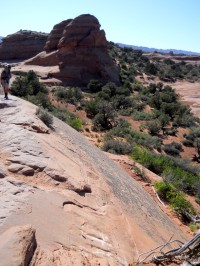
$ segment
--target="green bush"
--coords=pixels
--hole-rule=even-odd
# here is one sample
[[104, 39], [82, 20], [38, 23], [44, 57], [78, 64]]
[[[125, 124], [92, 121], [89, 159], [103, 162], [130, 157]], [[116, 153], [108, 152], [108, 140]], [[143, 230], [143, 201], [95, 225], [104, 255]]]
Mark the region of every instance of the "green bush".
[[196, 212], [194, 208], [190, 202], [186, 200], [184, 194], [180, 192], [177, 191], [174, 187], [167, 183], [162, 181], [160, 182], [155, 182], [155, 186], [157, 190], [158, 195], [165, 201], [169, 203], [177, 212], [183, 216], [185, 215], [185, 211], [186, 212], [193, 215], [197, 213]]
[[93, 93], [95, 93], [101, 91], [102, 87], [103, 86], [101, 82], [97, 80], [90, 80], [90, 81], [87, 86], [88, 89]]
[[182, 149], [182, 145], [181, 144], [176, 142], [171, 142], [173, 143], [165, 144], [163, 148], [163, 149], [168, 155], [175, 156], [180, 156], [180, 151], [184, 150]]
[[112, 104], [108, 102], [104, 101], [97, 103], [97, 108], [98, 112], [95, 116], [93, 120], [93, 129], [97, 131], [101, 131], [108, 130], [116, 126], [117, 122], [116, 117], [117, 119], [117, 114]]
[[98, 114], [98, 101], [96, 100], [87, 100], [89, 101], [85, 101], [84, 104], [84, 109], [87, 114], [88, 117], [92, 119], [93, 118]]
[[68, 111], [65, 109], [59, 108], [55, 108], [54, 106], [53, 112], [52, 110], [53, 115], [60, 119], [61, 120], [65, 122], [76, 130], [78, 131], [82, 131], [82, 124], [83, 124], [81, 120], [72, 113]]
[[146, 148], [135, 145], [132, 152], [131, 157], [137, 161], [150, 170], [159, 175], [163, 176], [164, 180], [172, 185], [176, 188], [185, 192], [191, 195], [198, 197], [200, 196], [200, 184], [199, 167], [195, 167], [190, 163], [184, 159], [178, 159], [171, 157], [163, 155], [154, 154], [148, 151]]
[[78, 88], [68, 87], [70, 88], [58, 88], [55, 93], [55, 96], [56, 94], [58, 100], [66, 100], [64, 101], [72, 104], [76, 104], [75, 105], [83, 99], [83, 95], [81, 90]]
[[126, 121], [122, 120], [121, 123], [119, 120], [118, 123], [120, 124], [109, 131], [105, 134], [105, 141], [110, 140], [114, 137], [119, 137], [124, 139], [129, 143], [132, 145], [136, 144], [145, 146], [146, 147], [149, 149], [155, 149], [159, 150], [161, 147], [161, 141], [158, 137], [149, 135], [149, 134], [141, 132], [136, 131], [131, 128], [130, 124]]
[[117, 141], [115, 140], [112, 140], [105, 142], [102, 148], [105, 151], [116, 154], [130, 154], [131, 150], [132, 152], [132, 147], [129, 143]]
[[44, 122], [44, 124], [48, 126], [49, 127], [51, 127], [53, 123], [53, 118], [48, 112], [41, 108], [39, 108], [36, 110], [36, 114], [40, 119], [40, 120]]
[[38, 93], [36, 94], [38, 95], [27, 95], [26, 99], [36, 105], [48, 110], [48, 111], [52, 111], [53, 107], [49, 99], [48, 95], [41, 92], [40, 92]]
[[72, 118], [68, 120], [68, 124], [76, 130], [78, 131], [82, 131], [82, 121], [78, 118]]
[[36, 95], [40, 92], [46, 94], [48, 93], [48, 90], [44, 84], [40, 83], [38, 78], [35, 72], [31, 70], [23, 76], [21, 77], [16, 77], [11, 86], [10, 90], [13, 95], [21, 97], [25, 97], [25, 98], [29, 95]]
[[150, 121], [145, 124], [145, 125], [148, 130], [149, 134], [153, 135], [157, 135], [160, 131], [161, 129], [161, 125], [159, 120], [152, 120], [154, 121]]
[[145, 121], [155, 119], [155, 113], [148, 113], [139, 111], [135, 111], [132, 116], [134, 116], [132, 117], [136, 120], [147, 120]]

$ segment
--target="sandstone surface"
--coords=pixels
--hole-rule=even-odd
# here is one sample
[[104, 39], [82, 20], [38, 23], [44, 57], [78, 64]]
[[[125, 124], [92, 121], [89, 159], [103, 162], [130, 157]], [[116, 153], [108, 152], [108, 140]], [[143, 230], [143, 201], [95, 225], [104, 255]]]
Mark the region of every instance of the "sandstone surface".
[[[0, 239], [11, 239], [4, 236], [18, 226], [31, 225], [28, 230], [29, 241], [32, 251], [27, 253], [31, 261], [29, 265], [46, 265], [50, 266], [61, 265], [127, 265], [136, 261], [139, 254], [156, 247], [166, 241], [173, 235], [177, 239], [184, 241], [188, 239], [181, 230], [175, 226], [137, 182], [104, 153], [88, 141], [79, 133], [60, 120], [54, 118], [53, 129], [49, 129], [36, 117], [35, 112], [37, 107], [21, 99], [12, 96], [10, 101], [0, 101], [0, 161], [8, 175], [1, 179], [0, 198]], [[13, 244], [11, 249], [14, 254], [18, 244]], [[33, 256], [33, 251], [36, 246], [34, 238], [34, 229], [37, 245]], [[0, 253], [6, 246], [0, 244]], [[27, 170], [31, 171], [31, 175], [27, 175]], [[19, 234], [24, 240], [23, 234]], [[1, 266], [9, 265], [5, 263]]]
[[23, 226], [19, 226], [13, 227], [6, 231], [1, 235], [0, 244], [0, 262], [2, 266], [10, 266], [29, 265], [30, 262], [33, 256], [34, 252], [36, 248], [35, 230], [29, 225], [25, 225]]
[[69, 19], [55, 25], [53, 29], [49, 35], [43, 52], [28, 60], [25, 63], [46, 66], [59, 65], [59, 71], [52, 73], [53, 77], [61, 79], [66, 85], [75, 86], [86, 86], [91, 79], [96, 79], [104, 83], [110, 81], [120, 85], [119, 74], [119, 70], [117, 66], [113, 61], [108, 54], [107, 43], [104, 30], [101, 30], [99, 22], [96, 17], [87, 14], [76, 17], [74, 20]]
[[4, 38], [3, 39], [2, 43], [0, 43], [0, 60], [5, 60], [22, 59], [26, 59], [30, 58], [34, 56], [42, 51], [45, 45], [48, 35], [49, 34], [38, 32], [25, 30], [21, 30], [17, 32], [9, 35]]

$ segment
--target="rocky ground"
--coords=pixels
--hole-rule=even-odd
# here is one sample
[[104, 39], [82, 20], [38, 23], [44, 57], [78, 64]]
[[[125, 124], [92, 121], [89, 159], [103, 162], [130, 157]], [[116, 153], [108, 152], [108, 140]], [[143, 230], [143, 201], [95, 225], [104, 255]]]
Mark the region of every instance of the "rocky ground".
[[189, 236], [173, 223], [143, 188], [123, 169], [94, 145], [89, 142], [80, 134], [64, 123], [55, 118], [52, 130], [48, 128], [35, 116], [36, 107], [32, 104], [10, 95], [11, 101], [0, 100], [0, 180], [1, 184], [0, 195], [1, 200], [0, 207], [0, 247], [1, 265], [27, 265], [28, 261], [32, 265], [99, 265], [127, 265], [136, 261], [139, 254], [156, 246], [166, 241], [172, 236], [185, 241]]

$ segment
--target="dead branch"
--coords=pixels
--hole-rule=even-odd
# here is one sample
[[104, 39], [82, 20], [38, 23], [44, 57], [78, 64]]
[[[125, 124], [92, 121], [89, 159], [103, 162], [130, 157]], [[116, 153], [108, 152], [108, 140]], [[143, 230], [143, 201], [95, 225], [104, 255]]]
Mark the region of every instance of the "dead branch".
[[160, 198], [157, 193], [154, 187], [153, 188], [153, 184], [152, 187], [153, 191], [157, 198], [160, 203], [166, 208], [166, 206]]
[[[200, 233], [197, 233], [192, 239], [185, 243], [180, 242], [182, 241], [176, 240], [172, 240], [173, 235], [166, 243], [165, 243], [149, 251], [143, 253], [138, 256], [137, 263], [139, 264], [143, 262], [148, 258], [153, 255], [154, 255], [152, 258], [152, 262], [156, 263], [166, 261], [171, 261], [174, 259], [192, 260], [197, 260], [200, 256]], [[163, 251], [164, 248], [171, 246], [172, 243], [177, 243], [179, 247], [170, 250], [166, 252]], [[147, 256], [144, 259], [140, 260], [140, 258], [145, 255]], [[155, 254], [159, 254], [156, 257]]]
[[159, 256], [154, 256], [152, 259], [153, 262], [158, 262], [175, 259], [175, 258], [190, 259], [198, 259], [200, 255], [200, 233], [198, 233], [190, 240], [184, 244], [179, 248], [173, 249]]
[[194, 216], [189, 213], [185, 211], [184, 214], [188, 219], [194, 223], [200, 223], [200, 216]]

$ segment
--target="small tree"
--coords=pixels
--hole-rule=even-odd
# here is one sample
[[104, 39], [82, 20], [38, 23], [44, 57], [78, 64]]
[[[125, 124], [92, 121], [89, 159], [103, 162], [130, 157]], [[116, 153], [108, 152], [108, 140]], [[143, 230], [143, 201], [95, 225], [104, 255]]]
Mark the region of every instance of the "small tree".
[[95, 130], [106, 130], [110, 129], [114, 126], [116, 125], [116, 113], [111, 103], [104, 101], [105, 102], [100, 102], [98, 105], [98, 114], [94, 117], [93, 121], [93, 125]]

